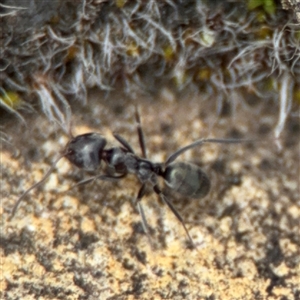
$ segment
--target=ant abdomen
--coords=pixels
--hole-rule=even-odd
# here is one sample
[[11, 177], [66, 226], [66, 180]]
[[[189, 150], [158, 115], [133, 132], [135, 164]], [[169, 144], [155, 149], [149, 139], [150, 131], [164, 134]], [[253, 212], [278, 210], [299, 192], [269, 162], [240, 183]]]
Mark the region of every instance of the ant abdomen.
[[192, 198], [201, 198], [207, 195], [210, 189], [210, 181], [206, 174], [196, 165], [191, 163], [185, 162], [176, 162], [169, 164], [166, 168], [163, 176], [166, 184], [172, 189], [182, 195]]

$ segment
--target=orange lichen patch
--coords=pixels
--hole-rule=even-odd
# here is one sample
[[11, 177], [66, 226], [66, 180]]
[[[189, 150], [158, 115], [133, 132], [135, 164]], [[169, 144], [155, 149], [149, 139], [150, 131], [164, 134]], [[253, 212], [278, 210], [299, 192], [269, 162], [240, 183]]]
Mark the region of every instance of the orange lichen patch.
[[17, 170], [21, 168], [21, 165], [20, 160], [17, 159], [12, 157], [11, 152], [6, 151], [2, 151], [0, 152], [1, 158], [1, 165], [4, 166], [10, 166], [15, 169]]
[[[297, 253], [299, 250], [298, 246], [295, 244], [290, 242], [290, 240], [286, 239], [281, 239], [280, 241], [280, 245], [285, 255], [297, 254]], [[299, 270], [300, 272], [300, 269]]]
[[95, 222], [96, 221], [89, 219], [91, 218], [83, 217], [81, 221], [81, 230], [86, 233], [90, 232], [94, 232], [96, 231]]
[[[207, 251], [205, 250], [197, 252], [195, 251], [182, 251], [182, 248], [170, 246], [169, 249], [162, 255], [157, 253], [153, 255], [154, 259], [149, 261], [150, 265], [155, 265], [163, 270], [165, 270], [159, 278], [155, 277], [151, 278], [151, 281], [155, 290], [160, 289], [176, 287], [176, 282], [181, 281], [185, 281], [188, 289], [192, 291], [198, 290], [199, 286], [201, 286], [201, 295], [209, 295], [213, 294], [221, 296], [227, 295], [229, 299], [233, 297], [242, 297], [244, 296], [251, 297], [252, 289], [255, 285], [260, 284], [262, 288], [266, 288], [267, 283], [263, 281], [256, 283], [249, 278], [230, 278], [229, 272], [226, 281], [222, 273], [215, 269], [213, 265], [208, 266], [202, 257], [206, 257]], [[250, 261], [244, 264], [249, 265], [249, 267], [252, 278], [255, 276], [255, 268]], [[187, 275], [184, 271], [190, 269], [190, 265], [191, 261], [193, 266], [193, 271]], [[209, 282], [213, 284], [205, 284], [205, 282]], [[235, 286], [234, 290], [230, 287]], [[176, 260], [172, 259], [176, 256]]]
[[278, 276], [280, 277], [285, 276], [287, 276], [290, 272], [290, 268], [287, 267], [285, 263], [281, 263], [280, 265], [274, 268], [273, 269], [274, 273]]
[[15, 273], [18, 269], [19, 265], [20, 257], [18, 254], [8, 255], [10, 256], [4, 257], [4, 255], [3, 250], [1, 250], [0, 254], [2, 258], [1, 261], [1, 273], [2, 273], [0, 277], [0, 291], [2, 292], [6, 289], [7, 285], [7, 280], [10, 280]]
[[284, 297], [286, 299], [295, 299], [293, 293], [290, 288], [286, 287], [276, 287], [272, 290], [272, 294], [275, 296], [269, 296], [268, 298], [269, 300], [273, 300], [282, 299]]

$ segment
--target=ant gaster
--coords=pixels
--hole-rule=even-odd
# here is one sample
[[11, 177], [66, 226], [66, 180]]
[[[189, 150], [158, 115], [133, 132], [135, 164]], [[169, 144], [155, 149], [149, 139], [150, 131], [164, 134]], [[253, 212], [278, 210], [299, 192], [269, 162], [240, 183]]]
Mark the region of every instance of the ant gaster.
[[142, 220], [143, 228], [150, 241], [148, 227], [141, 201], [145, 193], [147, 183], [151, 185], [153, 190], [170, 209], [182, 225], [192, 245], [194, 246], [193, 241], [180, 214], [164, 194], [158, 184], [158, 177], [162, 177], [167, 186], [184, 196], [194, 198], [201, 198], [207, 195], [210, 189], [210, 181], [206, 174], [197, 165], [186, 162], [174, 162], [178, 156], [184, 152], [204, 143], [238, 143], [250, 140], [232, 139], [201, 139], [179, 149], [170, 155], [164, 163], [156, 163], [147, 159], [146, 147], [139, 114], [136, 107], [135, 115], [137, 130], [142, 156], [138, 156], [128, 142], [122, 137], [114, 132], [113, 136], [121, 145], [121, 147], [106, 148], [106, 139], [100, 134], [94, 132], [76, 136], [71, 138], [64, 150], [42, 179], [27, 190], [23, 194], [17, 201], [12, 211], [11, 217], [13, 217], [20, 203], [27, 194], [33, 189], [42, 184], [54, 169], [56, 164], [61, 158], [65, 157], [74, 165], [83, 170], [96, 172], [100, 170], [102, 161], [106, 164], [107, 172], [79, 182], [77, 185], [85, 184], [98, 179], [106, 181], [114, 181], [122, 179], [129, 173], [135, 174], [142, 184], [136, 196], [136, 204]]

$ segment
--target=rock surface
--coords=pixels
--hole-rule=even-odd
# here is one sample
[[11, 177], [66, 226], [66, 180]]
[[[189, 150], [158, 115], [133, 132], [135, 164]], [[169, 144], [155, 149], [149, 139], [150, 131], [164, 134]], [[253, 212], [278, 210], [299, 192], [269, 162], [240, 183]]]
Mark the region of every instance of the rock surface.
[[[0, 295], [4, 299], [300, 299], [300, 283], [299, 250], [300, 246], [299, 159], [299, 117], [290, 116], [280, 141], [282, 148], [281, 152], [272, 138], [272, 131], [277, 121], [277, 109], [272, 107], [270, 103], [260, 103], [253, 107], [241, 102], [231, 113], [224, 111], [218, 118], [214, 117], [216, 109], [211, 102], [183, 96], [178, 101], [172, 93], [164, 91], [157, 99], [140, 98], [138, 103], [147, 144], [149, 157], [155, 161], [163, 161], [171, 153], [180, 147], [202, 137], [228, 137], [257, 138], [257, 142], [232, 145], [206, 145], [184, 153], [180, 159], [198, 163], [212, 180], [212, 190], [206, 198], [198, 200], [188, 199], [164, 190], [182, 216], [198, 249], [190, 249], [184, 230], [170, 210], [159, 202], [155, 194], [148, 192], [143, 201], [146, 217], [151, 229], [151, 239], [155, 249], [151, 249], [149, 242], [143, 231], [140, 217], [133, 203], [140, 184], [134, 176], [129, 176], [118, 183], [98, 182], [70, 189], [76, 183], [89, 175], [73, 167], [65, 160], [61, 160], [53, 173], [43, 186], [31, 192], [21, 204], [14, 218], [8, 221], [9, 215], [17, 198], [31, 185], [41, 179], [68, 139], [57, 126], [34, 114], [26, 117], [27, 127], [13, 120], [4, 119], [3, 132], [8, 133], [11, 139], [2, 141], [1, 158], [1, 199], [1, 244], [2, 270]], [[90, 95], [89, 106], [74, 108], [72, 129], [74, 134], [95, 131], [102, 133], [112, 145], [119, 145], [111, 136], [112, 131], [119, 132], [140, 153], [134, 119], [134, 104], [116, 93], [107, 98], [103, 94], [93, 91]]]

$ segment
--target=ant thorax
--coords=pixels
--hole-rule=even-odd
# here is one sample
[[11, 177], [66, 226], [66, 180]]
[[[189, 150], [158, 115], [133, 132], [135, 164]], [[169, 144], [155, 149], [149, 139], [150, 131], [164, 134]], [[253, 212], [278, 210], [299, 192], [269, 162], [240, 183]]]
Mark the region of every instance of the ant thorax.
[[149, 182], [153, 185], [157, 184], [157, 175], [153, 171], [153, 164], [149, 160], [143, 159], [132, 153], [125, 150], [124, 148], [115, 147], [107, 150], [103, 150], [102, 159], [107, 163], [109, 172], [112, 173], [126, 174], [127, 173], [135, 174], [142, 183]]

